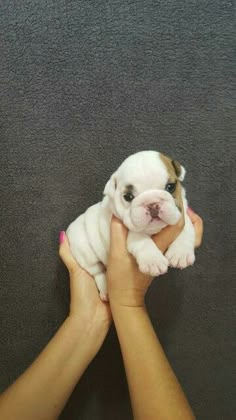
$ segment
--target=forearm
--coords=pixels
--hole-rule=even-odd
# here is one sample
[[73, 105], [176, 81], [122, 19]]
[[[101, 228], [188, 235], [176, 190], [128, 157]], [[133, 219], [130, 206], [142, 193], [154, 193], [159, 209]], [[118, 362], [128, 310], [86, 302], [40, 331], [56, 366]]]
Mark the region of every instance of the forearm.
[[144, 307], [121, 307], [111, 302], [112, 313], [118, 336], [124, 361], [133, 410], [135, 420], [153, 420], [160, 419], [191, 420], [195, 418], [171, 367], [156, 336], [147, 313]]
[[85, 331], [81, 324], [81, 328], [68, 317], [61, 327], [43, 351], [27, 370], [0, 396], [0, 417], [9, 420], [50, 420], [58, 418], [72, 391], [86, 368], [95, 355], [101, 345], [102, 339], [99, 335], [91, 330]]

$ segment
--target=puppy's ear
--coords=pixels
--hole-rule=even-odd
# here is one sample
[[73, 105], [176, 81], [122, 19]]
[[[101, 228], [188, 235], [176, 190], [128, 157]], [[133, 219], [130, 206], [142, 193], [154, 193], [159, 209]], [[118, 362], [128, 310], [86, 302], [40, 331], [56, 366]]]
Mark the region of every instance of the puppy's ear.
[[180, 181], [183, 181], [185, 176], [186, 172], [185, 168], [177, 161], [176, 160], [172, 160], [171, 162], [174, 168], [175, 172], [177, 176]]
[[103, 194], [106, 195], [111, 198], [114, 196], [117, 184], [116, 183], [116, 173], [113, 173], [112, 175], [106, 184], [104, 189]]

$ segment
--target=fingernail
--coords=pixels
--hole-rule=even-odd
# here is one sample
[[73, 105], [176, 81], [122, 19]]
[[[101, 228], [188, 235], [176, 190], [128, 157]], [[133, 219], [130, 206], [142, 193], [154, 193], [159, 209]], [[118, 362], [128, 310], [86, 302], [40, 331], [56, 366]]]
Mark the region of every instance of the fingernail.
[[188, 205], [188, 209], [193, 212], [195, 211], [189, 206]]
[[59, 243], [61, 244], [64, 240], [65, 236], [65, 232], [63, 231], [62, 230], [59, 234]]

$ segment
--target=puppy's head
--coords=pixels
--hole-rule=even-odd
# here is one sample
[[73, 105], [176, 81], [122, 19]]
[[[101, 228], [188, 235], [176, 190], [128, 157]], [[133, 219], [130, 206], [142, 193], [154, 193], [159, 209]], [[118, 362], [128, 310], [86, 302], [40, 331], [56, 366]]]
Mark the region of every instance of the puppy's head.
[[128, 229], [132, 231], [145, 233], [150, 235], [158, 232], [167, 225], [172, 225], [177, 223], [180, 218], [182, 205], [181, 192], [181, 182], [184, 178], [185, 174], [185, 170], [179, 163], [164, 155], [158, 152], [152, 151], [142, 151], [128, 157], [111, 177], [107, 183], [103, 193], [110, 201], [113, 213], [120, 219], [121, 219]]

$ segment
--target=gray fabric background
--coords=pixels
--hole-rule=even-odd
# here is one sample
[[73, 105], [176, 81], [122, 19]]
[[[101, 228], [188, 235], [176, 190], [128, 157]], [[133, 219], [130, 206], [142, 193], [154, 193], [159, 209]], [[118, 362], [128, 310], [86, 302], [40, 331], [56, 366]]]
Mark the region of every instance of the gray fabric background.
[[[233, 394], [234, 301], [235, 253], [233, 246], [233, 226], [235, 206], [233, 175], [234, 154], [233, 129], [233, 10], [231, 1], [224, 0], [94, 1], [11, 0], [1, 2], [0, 27], [1, 37], [0, 90], [1, 121], [0, 164], [1, 183], [0, 300], [0, 368], [1, 390], [11, 383], [35, 358], [60, 326], [68, 311], [69, 296], [67, 271], [58, 258], [58, 233], [90, 205], [101, 199], [104, 185], [113, 170], [130, 154], [143, 149], [160, 150], [178, 159], [188, 169], [185, 184], [191, 206], [202, 215], [205, 222], [204, 244], [198, 252], [195, 266], [184, 271], [170, 270], [168, 274], [154, 282], [147, 296], [147, 305], [153, 324], [198, 419], [203, 420], [234, 420], [236, 409]], [[76, 388], [61, 417], [65, 420], [124, 420], [132, 418], [126, 381], [118, 343], [115, 331], [111, 329], [103, 347]]]

